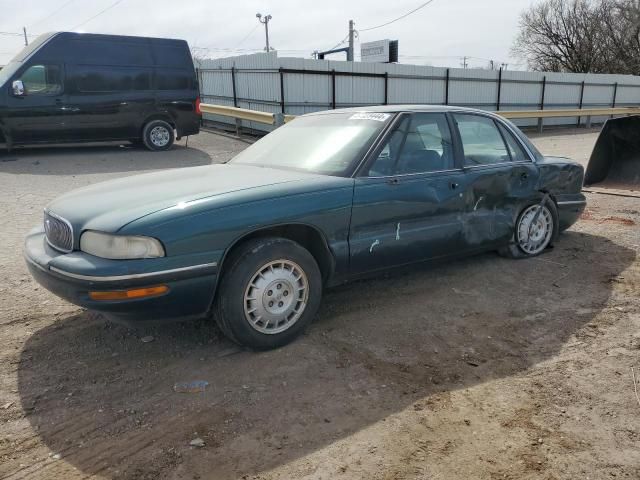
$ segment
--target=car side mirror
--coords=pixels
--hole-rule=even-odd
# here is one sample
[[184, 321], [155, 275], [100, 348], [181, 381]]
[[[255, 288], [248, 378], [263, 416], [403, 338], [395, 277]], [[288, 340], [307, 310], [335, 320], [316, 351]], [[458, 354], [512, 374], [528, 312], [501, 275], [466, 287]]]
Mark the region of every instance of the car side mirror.
[[20, 97], [25, 95], [25, 91], [23, 82], [20, 80], [14, 80], [12, 84], [12, 88], [13, 94], [14, 96], [18, 96]]

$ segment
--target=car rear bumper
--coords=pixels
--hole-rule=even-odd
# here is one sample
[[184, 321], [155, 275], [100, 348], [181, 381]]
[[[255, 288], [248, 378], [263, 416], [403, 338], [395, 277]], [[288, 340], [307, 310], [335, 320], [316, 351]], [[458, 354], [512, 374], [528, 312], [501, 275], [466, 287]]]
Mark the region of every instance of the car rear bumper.
[[[43, 232], [31, 232], [25, 240], [24, 255], [29, 271], [37, 282], [56, 295], [72, 303], [88, 309], [103, 312], [107, 317], [132, 323], [151, 320], [166, 320], [199, 317], [208, 314], [213, 298], [217, 275], [217, 267], [215, 263], [202, 264], [172, 269], [115, 275], [101, 275], [101, 271], [92, 272], [65, 270], [52, 264], [52, 260], [59, 260], [55, 265], [60, 265], [61, 254], [50, 247], [46, 242]], [[89, 292], [110, 292], [145, 288], [164, 285], [169, 288], [166, 292], [156, 296], [119, 300], [93, 300]], [[121, 260], [108, 260], [100, 259], [101, 266], [110, 262], [129, 262]], [[73, 252], [74, 260], [82, 256], [92, 257], [86, 254]]]
[[578, 221], [586, 206], [586, 197], [581, 193], [576, 194], [558, 196], [556, 200], [558, 213], [560, 230], [564, 231]]

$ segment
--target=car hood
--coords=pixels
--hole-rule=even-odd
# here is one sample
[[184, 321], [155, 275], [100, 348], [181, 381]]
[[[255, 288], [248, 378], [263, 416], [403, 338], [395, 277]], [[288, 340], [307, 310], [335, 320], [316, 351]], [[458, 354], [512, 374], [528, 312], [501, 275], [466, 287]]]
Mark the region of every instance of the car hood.
[[225, 164], [199, 167], [182, 168], [132, 176], [124, 178], [100, 183], [72, 191], [57, 198], [45, 208], [69, 221], [78, 235], [82, 230], [95, 229], [110, 232], [114, 232], [129, 223], [144, 216], [169, 208], [196, 201], [240, 191], [262, 189], [275, 185], [299, 182], [323, 183], [319, 180], [328, 178], [322, 175], [243, 165]]

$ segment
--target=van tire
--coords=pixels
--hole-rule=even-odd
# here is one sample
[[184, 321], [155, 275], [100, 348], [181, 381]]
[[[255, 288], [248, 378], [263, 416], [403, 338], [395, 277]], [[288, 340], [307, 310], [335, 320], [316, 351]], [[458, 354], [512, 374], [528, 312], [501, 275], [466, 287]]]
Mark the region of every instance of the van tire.
[[161, 151], [168, 150], [173, 145], [175, 138], [173, 127], [167, 122], [163, 120], [151, 120], [144, 126], [143, 130], [142, 141], [147, 149], [153, 151]]

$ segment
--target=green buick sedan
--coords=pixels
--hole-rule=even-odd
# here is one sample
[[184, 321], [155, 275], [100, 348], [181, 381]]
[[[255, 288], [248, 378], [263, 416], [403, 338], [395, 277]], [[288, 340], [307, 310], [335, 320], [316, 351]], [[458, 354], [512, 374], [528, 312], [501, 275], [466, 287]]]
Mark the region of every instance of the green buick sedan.
[[229, 339], [257, 350], [283, 346], [300, 334], [316, 315], [324, 288], [393, 267], [433, 259], [493, 250], [516, 259], [542, 254], [578, 218], [587, 203], [582, 193], [583, 167], [566, 159], [543, 156], [516, 126], [495, 114], [469, 109], [435, 106], [388, 106], [320, 112], [301, 116], [262, 138], [226, 164], [155, 172], [97, 184], [64, 194], [45, 207], [43, 225], [32, 230], [25, 239], [25, 259], [34, 278], [53, 293], [73, 303], [128, 322], [212, 316]]

